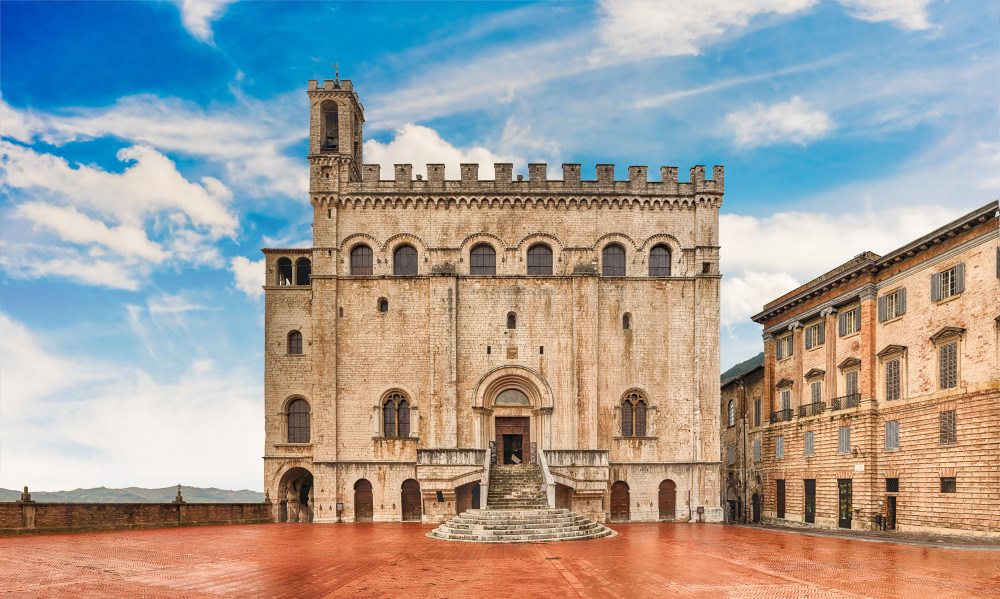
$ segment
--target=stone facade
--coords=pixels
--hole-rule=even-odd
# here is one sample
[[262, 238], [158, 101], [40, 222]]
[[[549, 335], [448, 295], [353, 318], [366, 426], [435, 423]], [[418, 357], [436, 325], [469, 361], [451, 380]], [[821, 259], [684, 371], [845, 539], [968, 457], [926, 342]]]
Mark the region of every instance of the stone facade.
[[882, 523], [897, 530], [1000, 535], [1000, 249], [998, 245], [997, 202], [993, 202], [882, 257], [868, 252], [766, 305], [753, 319], [764, 326], [764, 382], [769, 409], [768, 420], [750, 430], [751, 441], [761, 441], [765, 517], [816, 526], [869, 529]]
[[[530, 164], [528, 178], [514, 177], [512, 164], [496, 164], [493, 180], [479, 179], [478, 164], [462, 164], [460, 180], [445, 180], [443, 165], [428, 164], [427, 178], [413, 177], [411, 165], [396, 165], [392, 180], [382, 180], [379, 165], [362, 165], [363, 109], [350, 81], [310, 82], [310, 197], [313, 210], [313, 248], [266, 249], [265, 322], [265, 483], [275, 501], [275, 518], [327, 522], [364, 520], [441, 522], [484, 498], [491, 440], [501, 458], [531, 460], [531, 443], [546, 472], [552, 502], [603, 522], [612, 515], [633, 520], [721, 520], [718, 473], [719, 273], [718, 213], [723, 193], [723, 168], [715, 167], [709, 180], [702, 165], [691, 169], [689, 182], [679, 182], [677, 167], [662, 167], [660, 181], [647, 181], [647, 167], [628, 167], [628, 180], [615, 180], [613, 165], [597, 165], [596, 181], [581, 180], [580, 164], [563, 164], [563, 180], [549, 180], [545, 164]], [[624, 430], [624, 400], [645, 408], [646, 430]], [[492, 254], [493, 270], [473, 262], [473, 248]], [[525, 426], [521, 437], [497, 433], [498, 417], [508, 426]], [[672, 494], [669, 514], [661, 513], [661, 486]], [[387, 414], [386, 401], [406, 408]], [[552, 255], [548, 273], [541, 245]]]
[[760, 425], [766, 417], [765, 410], [764, 366], [758, 366], [722, 382], [721, 389], [721, 406], [720, 431], [722, 505], [725, 510], [724, 517], [726, 522], [755, 522], [760, 520], [763, 494], [761, 486], [763, 480], [759, 461], [753, 460], [754, 450], [749, 430]]

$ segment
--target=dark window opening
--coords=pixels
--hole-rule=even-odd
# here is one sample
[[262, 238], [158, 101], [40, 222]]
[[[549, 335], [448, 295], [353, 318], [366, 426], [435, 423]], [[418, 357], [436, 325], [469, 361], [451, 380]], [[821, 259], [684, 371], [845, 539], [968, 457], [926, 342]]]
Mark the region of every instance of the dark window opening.
[[373, 253], [370, 247], [366, 245], [358, 245], [351, 250], [350, 257], [350, 273], [353, 275], [373, 275]]
[[956, 477], [941, 477], [940, 482], [940, 487], [941, 493], [957, 493]]
[[602, 255], [602, 276], [619, 277], [625, 276], [625, 250], [620, 244], [609, 244], [603, 248]]
[[489, 245], [483, 243], [472, 248], [470, 255], [470, 273], [473, 275], [482, 275], [491, 276], [496, 274], [496, 251]]
[[409, 404], [406, 399], [402, 394], [397, 392], [389, 395], [383, 404], [383, 436], [390, 437], [406, 438], [410, 436], [410, 409]]
[[339, 116], [337, 103], [333, 101], [325, 101], [322, 105], [322, 112], [323, 134], [321, 148], [322, 151], [336, 152], [339, 151]]
[[298, 331], [293, 331], [289, 333], [287, 346], [289, 355], [299, 355], [303, 353], [302, 344], [302, 334]]
[[668, 277], [671, 273], [671, 253], [669, 248], [664, 245], [657, 245], [652, 248], [650, 252], [649, 265], [649, 277]]
[[491, 346], [487, 346], [486, 351], [486, 352], [488, 355], [491, 354]]
[[544, 244], [536, 244], [529, 248], [527, 254], [527, 274], [532, 275], [552, 275], [553, 269], [553, 260], [552, 251], [550, 247]]
[[344, 317], [344, 310], [341, 306], [341, 308], [339, 308], [339, 317], [342, 318]]
[[296, 285], [310, 285], [311, 267], [311, 261], [306, 258], [300, 258], [296, 263]]
[[885, 478], [886, 486], [886, 492], [899, 492], [899, 478]]
[[630, 393], [625, 398], [622, 404], [622, 437], [642, 437], [646, 436], [646, 418], [647, 406], [643, 397], [638, 393]]
[[512, 312], [507, 314], [507, 329], [517, 329], [516, 318], [516, 314]]
[[279, 258], [277, 262], [278, 277], [276, 283], [280, 286], [285, 286], [292, 285], [292, 275], [293, 271], [291, 258]]
[[623, 315], [622, 326], [624, 330], [631, 330], [631, 317], [629, 313], [626, 313]]
[[709, 262], [703, 262], [703, 267], [702, 272], [703, 274], [707, 274], [711, 273], [711, 263]]
[[401, 276], [416, 276], [418, 273], [418, 254], [415, 248], [410, 245], [402, 245], [395, 250], [394, 255], [394, 275]]
[[288, 439], [289, 443], [310, 443], [310, 411], [308, 403], [303, 399], [296, 399], [289, 403], [287, 410], [287, 417]]
[[388, 312], [388, 301], [384, 298], [380, 298], [378, 304], [378, 308], [379, 312], [384, 313]]
[[544, 346], [539, 346], [539, 354], [544, 354]]

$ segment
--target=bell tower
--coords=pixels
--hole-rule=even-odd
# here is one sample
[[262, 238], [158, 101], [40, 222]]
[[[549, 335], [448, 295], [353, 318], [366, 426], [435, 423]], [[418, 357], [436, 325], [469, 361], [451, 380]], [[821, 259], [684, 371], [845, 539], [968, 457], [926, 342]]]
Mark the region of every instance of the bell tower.
[[310, 165], [310, 193], [338, 192], [344, 182], [361, 180], [362, 148], [362, 131], [364, 120], [363, 108], [350, 80], [324, 80], [321, 86], [314, 80], [309, 81], [308, 93], [310, 105], [309, 153], [308, 158]]

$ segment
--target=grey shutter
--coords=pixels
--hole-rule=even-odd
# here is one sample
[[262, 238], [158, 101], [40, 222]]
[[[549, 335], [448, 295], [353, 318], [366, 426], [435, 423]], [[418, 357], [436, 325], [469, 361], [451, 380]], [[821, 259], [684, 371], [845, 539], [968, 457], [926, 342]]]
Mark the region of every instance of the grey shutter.
[[838, 336], [846, 336], [846, 312], [841, 312], [838, 316]]
[[956, 279], [955, 290], [956, 294], [964, 292], [965, 278], [965, 267], [964, 262], [957, 265], [956, 270]]
[[882, 296], [878, 298], [878, 308], [877, 306], [878, 314], [878, 322], [884, 322], [887, 318], [887, 296]]
[[898, 315], [905, 314], [906, 310], [906, 288], [904, 287], [897, 292], [899, 297], [898, 298], [897, 306], [898, 306]]
[[794, 345], [793, 341], [794, 339], [794, 332], [786, 338], [787, 342], [787, 356], [793, 356]]
[[931, 301], [939, 301], [941, 298], [941, 273], [935, 273], [931, 275]]
[[852, 332], [861, 331], [860, 309], [860, 305], [854, 309], [855, 315], [855, 328]]
[[810, 349], [813, 347], [812, 340], [811, 327], [808, 327], [805, 331], [805, 349]]
[[825, 322], [821, 322], [819, 325], [819, 344], [821, 345], [825, 343]]

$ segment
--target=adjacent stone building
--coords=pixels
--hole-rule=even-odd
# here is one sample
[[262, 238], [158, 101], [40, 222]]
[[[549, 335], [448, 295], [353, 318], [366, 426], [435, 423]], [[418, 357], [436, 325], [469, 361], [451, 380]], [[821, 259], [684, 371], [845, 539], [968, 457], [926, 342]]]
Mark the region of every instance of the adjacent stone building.
[[1000, 533], [1000, 253], [996, 201], [976, 210], [882, 257], [868, 251], [768, 304], [752, 319], [764, 326], [764, 385], [769, 417], [752, 423], [750, 437], [756, 466], [763, 472], [764, 518], [819, 526], [868, 529], [879, 525], [898, 530], [994, 535]]
[[751, 441], [750, 432], [751, 428], [760, 426], [766, 415], [764, 377], [764, 366], [760, 365], [722, 381], [721, 390], [721, 438], [722, 504], [724, 508], [724, 521], [730, 523], [751, 521], [759, 523], [762, 509], [762, 474], [760, 470], [760, 461], [752, 458], [756, 446]]
[[551, 180], [545, 164], [529, 164], [527, 179], [513, 174], [512, 164], [496, 164], [491, 179], [481, 179], [477, 164], [461, 164], [460, 180], [446, 180], [443, 164], [428, 164], [426, 180], [402, 163], [384, 180], [379, 166], [362, 164], [364, 111], [349, 80], [309, 83], [310, 127], [309, 153], [313, 243], [309, 249], [266, 249], [265, 324], [265, 483], [275, 501], [275, 518], [314, 522], [415, 520], [435, 523], [483, 502], [489, 463], [536, 462], [544, 468], [550, 502], [599, 520], [720, 520], [719, 463], [719, 267], [718, 214], [723, 194], [723, 168], [717, 165], [708, 180], [703, 166], [691, 168], [689, 182], [679, 182], [677, 167], [661, 167], [658, 181], [648, 181], [646, 166], [629, 166], [627, 180], [616, 180], [614, 164], [596, 165], [596, 180], [582, 180], [580, 164], [563, 164], [561, 180]]

